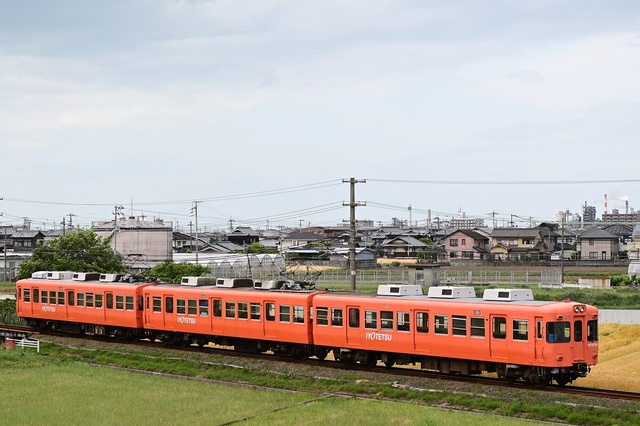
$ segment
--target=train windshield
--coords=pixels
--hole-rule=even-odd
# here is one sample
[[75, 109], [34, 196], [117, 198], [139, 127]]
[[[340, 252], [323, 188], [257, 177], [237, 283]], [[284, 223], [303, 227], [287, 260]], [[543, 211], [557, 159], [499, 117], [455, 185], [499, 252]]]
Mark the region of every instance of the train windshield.
[[587, 322], [587, 340], [590, 341], [598, 341], [598, 324], [597, 320], [591, 320]]
[[570, 341], [571, 335], [571, 327], [570, 322], [560, 321], [562, 322], [546, 322], [546, 341], [550, 343], [566, 343]]

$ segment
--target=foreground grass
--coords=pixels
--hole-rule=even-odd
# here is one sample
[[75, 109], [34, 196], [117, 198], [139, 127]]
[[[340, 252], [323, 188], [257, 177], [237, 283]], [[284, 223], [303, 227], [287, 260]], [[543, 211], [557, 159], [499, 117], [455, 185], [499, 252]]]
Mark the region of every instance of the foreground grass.
[[[601, 401], [525, 390], [469, 389], [451, 390], [438, 381], [415, 380], [411, 385], [400, 388], [391, 385], [397, 378], [386, 379], [364, 373], [313, 371], [299, 371], [299, 367], [273, 361], [235, 360], [241, 368], [229, 365], [228, 357], [179, 352], [161, 348], [141, 348], [123, 344], [102, 344], [98, 346], [70, 347], [43, 343], [41, 356], [29, 350], [0, 351], [0, 388], [10, 390], [0, 404], [2, 420], [11, 419], [20, 424], [26, 411], [40, 417], [33, 424], [47, 423], [60, 424], [73, 411], [89, 417], [72, 416], [72, 424], [111, 424], [123, 422], [130, 424], [204, 424], [220, 424], [240, 420], [245, 424], [335, 424], [342, 421], [351, 424], [482, 424], [503, 424], [501, 418], [467, 413], [443, 413], [430, 407], [447, 407], [494, 415], [595, 425], [636, 425], [640, 404], [607, 403], [607, 409]], [[271, 391], [251, 390], [206, 382], [126, 372], [87, 365], [111, 365], [196, 378], [257, 385], [269, 387]], [[617, 341], [618, 330], [605, 330], [611, 341]], [[328, 396], [336, 394], [353, 396], [346, 399]], [[276, 391], [272, 389], [296, 391], [292, 393]]]
[[301, 392], [285, 392], [241, 387], [155, 375], [140, 374], [43, 357], [32, 353], [1, 350], [0, 355], [0, 384], [6, 392], [0, 403], [0, 408], [3, 424], [100, 425], [128, 424], [133, 425], [167, 424], [178, 425], [264, 424], [275, 425], [328, 425], [343, 424], [366, 425], [384, 424], [395, 425], [461, 425], [465, 424], [484, 425], [518, 425], [532, 423], [527, 421], [461, 412], [451, 412], [414, 404], [373, 400], [362, 400]]

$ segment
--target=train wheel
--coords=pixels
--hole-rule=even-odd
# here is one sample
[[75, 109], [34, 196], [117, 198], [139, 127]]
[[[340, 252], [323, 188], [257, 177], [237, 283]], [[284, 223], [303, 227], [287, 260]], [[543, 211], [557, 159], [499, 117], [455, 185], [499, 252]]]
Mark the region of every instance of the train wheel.
[[386, 358], [382, 358], [385, 360], [383, 361], [386, 367], [389, 368], [393, 367], [394, 364], [395, 366], [396, 358], [396, 357], [392, 355], [387, 355]]
[[366, 358], [364, 364], [367, 368], [372, 368], [376, 366], [377, 364], [377, 355], [374, 353], [368, 353], [366, 356]]
[[315, 355], [318, 359], [322, 361], [325, 360], [328, 354], [328, 352], [327, 350], [323, 348], [319, 348], [318, 350], [317, 348]]
[[569, 377], [565, 375], [560, 375], [562, 376], [557, 376], [556, 375], [555, 380], [560, 387], [564, 387], [565, 385], [571, 381], [570, 377]]

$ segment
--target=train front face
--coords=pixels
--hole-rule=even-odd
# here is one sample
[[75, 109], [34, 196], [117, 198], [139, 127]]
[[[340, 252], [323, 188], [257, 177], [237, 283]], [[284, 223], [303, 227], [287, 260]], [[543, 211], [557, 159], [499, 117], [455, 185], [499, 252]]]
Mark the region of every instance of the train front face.
[[592, 306], [574, 302], [565, 302], [565, 306], [555, 314], [546, 318], [545, 329], [546, 346], [549, 354], [559, 366], [552, 369], [552, 375], [558, 383], [563, 384], [574, 380], [579, 377], [585, 377], [593, 365], [597, 364], [598, 358], [598, 309]]

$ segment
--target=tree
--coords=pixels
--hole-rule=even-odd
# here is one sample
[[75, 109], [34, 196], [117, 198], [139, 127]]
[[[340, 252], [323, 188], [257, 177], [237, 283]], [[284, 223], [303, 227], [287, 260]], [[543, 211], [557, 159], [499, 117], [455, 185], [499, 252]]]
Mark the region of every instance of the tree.
[[184, 276], [203, 276], [212, 273], [210, 269], [201, 265], [192, 264], [184, 262], [180, 263], [175, 263], [171, 260], [167, 260], [161, 264], [154, 267], [149, 270], [146, 275], [150, 278], [159, 281], [173, 283], [179, 283]]
[[271, 247], [267, 247], [258, 242], [254, 242], [254, 243], [249, 244], [246, 249], [246, 253], [253, 254], [261, 254], [266, 253], [277, 254], [278, 252], [277, 248]]
[[31, 258], [18, 266], [17, 279], [29, 278], [34, 271], [65, 271], [84, 272], [121, 273], [127, 271], [121, 259], [110, 247], [108, 241], [101, 238], [92, 230], [79, 230], [75, 232], [69, 232], [55, 239], [41, 243], [33, 251]]

